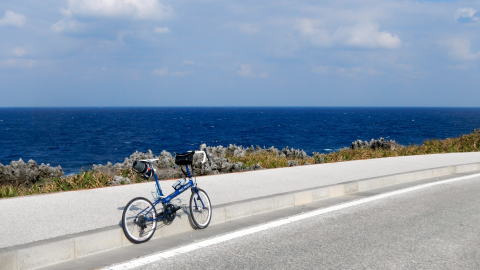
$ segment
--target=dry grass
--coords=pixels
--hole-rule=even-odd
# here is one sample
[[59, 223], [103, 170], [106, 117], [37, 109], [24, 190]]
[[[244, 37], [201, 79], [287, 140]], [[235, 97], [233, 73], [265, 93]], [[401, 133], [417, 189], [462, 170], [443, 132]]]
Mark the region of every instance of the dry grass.
[[[264, 168], [272, 168], [287, 167], [289, 159], [286, 158], [269, 151], [259, 151], [250, 153], [242, 157], [228, 157], [229, 162], [242, 162], [245, 168], [254, 166], [257, 164]], [[315, 160], [311, 157], [304, 159], [292, 159], [298, 163], [298, 165], [313, 164]]]
[[387, 157], [404, 156], [443, 153], [466, 152], [473, 152], [480, 151], [480, 132], [476, 132], [471, 134], [466, 135], [456, 138], [450, 138], [442, 140], [430, 140], [426, 141], [421, 145], [414, 145], [403, 147], [393, 150], [383, 150], [361, 149], [351, 150], [353, 149], [344, 149], [337, 152], [331, 153], [324, 155], [325, 162], [335, 162], [353, 160], [369, 159]]
[[107, 186], [112, 177], [101, 173], [91, 171], [87, 171], [74, 175], [65, 177], [48, 179], [44, 179], [41, 181], [30, 186], [20, 186], [6, 185], [0, 186], [0, 198], [7, 197], [21, 196], [34, 194], [49, 193], [53, 192], [75, 190], [97, 188]]

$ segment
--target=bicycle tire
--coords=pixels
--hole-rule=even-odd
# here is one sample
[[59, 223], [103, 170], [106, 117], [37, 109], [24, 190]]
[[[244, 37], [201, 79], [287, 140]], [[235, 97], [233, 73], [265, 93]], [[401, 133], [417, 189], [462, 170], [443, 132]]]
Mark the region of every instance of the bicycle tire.
[[[198, 229], [202, 229], [207, 228], [211, 220], [212, 214], [211, 202], [209, 196], [204, 190], [197, 188], [196, 191], [192, 191], [190, 198], [189, 207], [190, 216], [194, 225]], [[197, 214], [200, 213], [205, 217], [205, 213], [201, 213], [206, 210], [206, 218], [203, 222], [198, 219]], [[201, 206], [201, 211], [200, 208], [200, 204]]]
[[[155, 232], [157, 225], [157, 215], [156, 210], [152, 203], [147, 199], [143, 197], [136, 197], [127, 203], [123, 211], [122, 218], [122, 228], [125, 235], [127, 239], [133, 243], [138, 244], [143, 243], [151, 239], [151, 238]], [[138, 213], [134, 215], [129, 215], [129, 210], [134, 210], [136, 203], [142, 204], [146, 207], [140, 207]], [[133, 234], [133, 229], [138, 227], [139, 231], [139, 237]], [[144, 210], [149, 208], [153, 209], [149, 211], [145, 215], [140, 215]], [[143, 220], [147, 215], [147, 218], [151, 219], [151, 222], [140, 220], [141, 216], [143, 216]], [[148, 234], [143, 235], [142, 231], [147, 228], [149, 228]], [[148, 224], [150, 225], [144, 228], [142, 227]], [[133, 224], [132, 228], [128, 227]], [[142, 223], [138, 224], [137, 222]]]

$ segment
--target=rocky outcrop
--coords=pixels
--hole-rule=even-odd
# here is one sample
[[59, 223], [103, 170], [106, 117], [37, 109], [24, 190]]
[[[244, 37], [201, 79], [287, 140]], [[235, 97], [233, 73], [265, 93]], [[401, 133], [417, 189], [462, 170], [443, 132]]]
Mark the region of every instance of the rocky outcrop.
[[154, 164], [157, 169], [157, 172], [160, 179], [166, 179], [180, 177], [181, 175], [181, 171], [175, 168], [174, 159], [171, 153], [166, 151], [162, 151], [159, 156], [154, 155], [152, 151], [148, 150], [147, 152], [141, 152], [137, 151], [133, 153], [122, 162], [113, 164], [110, 161], [106, 164], [96, 164], [92, 166], [92, 170], [108, 175], [113, 176], [124, 174], [130, 171], [134, 161], [144, 159], [160, 159], [154, 163]]
[[355, 140], [357, 141], [352, 142], [350, 148], [353, 149], [370, 149], [375, 150], [379, 149], [386, 150], [394, 150], [399, 148], [402, 146], [393, 140], [386, 140], [386, 139], [382, 137], [378, 139], [372, 139], [369, 141]]
[[[255, 170], [263, 169], [259, 164], [247, 165], [239, 161], [244, 157], [251, 154], [255, 154], [280, 157], [287, 160], [286, 166], [296, 166], [300, 164], [322, 163], [325, 162], [325, 154], [314, 152], [311, 157], [304, 150], [287, 147], [280, 150], [274, 147], [264, 148], [266, 147], [253, 146], [245, 147], [232, 144], [225, 146], [209, 146], [202, 144], [198, 149], [205, 149], [210, 159], [206, 164], [201, 164], [201, 155], [196, 155], [194, 159], [194, 169], [196, 175], [206, 175]], [[98, 164], [92, 166], [92, 170], [112, 177], [108, 185], [116, 185], [134, 182], [135, 175], [131, 169], [132, 165], [135, 160], [146, 159], [159, 159], [154, 164], [160, 179], [169, 179], [181, 177], [182, 173], [179, 167], [174, 164], [174, 155], [167, 151], [163, 151], [157, 156], [150, 150], [146, 152], [135, 152], [121, 162], [115, 163]], [[52, 167], [47, 164], [38, 164], [32, 160], [25, 162], [21, 160], [11, 162], [9, 166], [0, 164], [0, 184], [27, 185], [37, 182], [44, 178], [62, 177], [63, 173], [61, 166]], [[359, 140], [352, 142], [350, 149], [379, 149], [394, 150], [402, 146], [392, 140], [388, 140], [381, 138], [368, 141]]]
[[24, 186], [29, 186], [43, 179], [49, 178], [60, 177], [64, 174], [61, 166], [52, 167], [48, 164], [38, 164], [33, 160], [29, 160], [28, 162], [24, 162], [21, 158], [17, 161], [13, 161], [8, 165], [4, 165], [0, 163], [0, 185], [10, 184], [17, 186], [21, 185]]
[[204, 149], [209, 157], [209, 161], [202, 168], [201, 163], [201, 156], [197, 156], [194, 162], [196, 168], [197, 168], [195, 172], [200, 175], [217, 174], [221, 173], [236, 172], [247, 170], [247, 169], [242, 162], [231, 162], [227, 157], [243, 157], [249, 152], [253, 151], [253, 148], [249, 149], [244, 147], [230, 144], [230, 145], [226, 147], [222, 146], [217, 146], [209, 147], [205, 144], [202, 144], [198, 149]]
[[[286, 147], [281, 150], [274, 147], [266, 148], [250, 146], [246, 147], [231, 144], [227, 146], [209, 146], [202, 144], [198, 149], [205, 149], [210, 159], [206, 164], [201, 165], [201, 156], [197, 155], [194, 158], [194, 169], [196, 175], [207, 175], [245, 171], [258, 170], [263, 168], [258, 164], [247, 166], [241, 162], [233, 161], [236, 158], [244, 157], [248, 154], [266, 152], [281, 157], [288, 158], [288, 166], [295, 166], [299, 164], [298, 159], [305, 159], [310, 158], [304, 150]], [[109, 163], [101, 165], [94, 165], [92, 170], [113, 176], [121, 174], [130, 169], [134, 160], [143, 159], [159, 159], [155, 164], [160, 179], [167, 179], [181, 177], [182, 175], [180, 168], [174, 164], [174, 156], [169, 152], [163, 151], [157, 156], [150, 150], [144, 153], [140, 152], [136, 152], [124, 159], [123, 162], [113, 164]]]
[[304, 159], [309, 157], [304, 150], [285, 147], [287, 148], [284, 148], [280, 151], [289, 159]]

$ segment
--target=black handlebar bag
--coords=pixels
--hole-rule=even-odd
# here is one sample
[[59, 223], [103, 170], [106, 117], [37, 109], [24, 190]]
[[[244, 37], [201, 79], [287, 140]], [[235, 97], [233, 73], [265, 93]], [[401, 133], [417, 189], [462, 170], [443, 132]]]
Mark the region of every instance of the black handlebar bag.
[[180, 154], [176, 154], [175, 159], [175, 164], [180, 165], [192, 165], [193, 161], [193, 157], [195, 153], [195, 152], [191, 151], [193, 152], [182, 153]]

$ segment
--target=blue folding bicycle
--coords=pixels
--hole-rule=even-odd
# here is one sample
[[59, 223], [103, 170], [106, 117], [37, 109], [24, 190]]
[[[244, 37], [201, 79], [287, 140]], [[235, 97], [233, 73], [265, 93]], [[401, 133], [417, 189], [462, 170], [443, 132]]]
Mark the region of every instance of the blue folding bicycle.
[[[123, 211], [122, 220], [122, 227], [126, 237], [132, 242], [137, 244], [148, 241], [153, 235], [157, 226], [157, 222], [161, 221], [168, 225], [176, 218], [176, 212], [182, 208], [171, 203], [173, 199], [188, 189], [191, 188], [191, 194], [189, 202], [189, 215], [191, 222], [196, 229], [203, 229], [207, 227], [211, 221], [212, 213], [211, 203], [209, 197], [205, 191], [197, 187], [196, 179], [193, 170], [193, 158], [195, 154], [203, 154], [202, 165], [209, 159], [206, 151], [190, 151], [181, 154], [176, 154], [175, 159], [175, 163], [181, 167], [184, 177], [174, 183], [172, 187], [176, 190], [167, 196], [163, 194], [156, 171], [152, 164], [159, 159], [138, 160], [133, 163], [133, 170], [148, 179], [153, 176], [155, 180], [157, 197], [153, 203], [149, 200], [143, 197], [138, 197], [131, 200], [126, 206]], [[163, 206], [163, 210], [157, 214], [156, 206], [160, 204]]]

